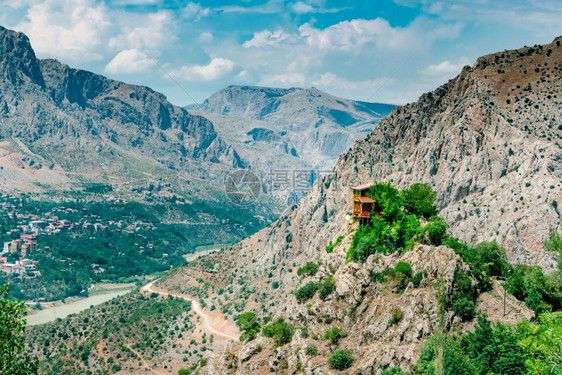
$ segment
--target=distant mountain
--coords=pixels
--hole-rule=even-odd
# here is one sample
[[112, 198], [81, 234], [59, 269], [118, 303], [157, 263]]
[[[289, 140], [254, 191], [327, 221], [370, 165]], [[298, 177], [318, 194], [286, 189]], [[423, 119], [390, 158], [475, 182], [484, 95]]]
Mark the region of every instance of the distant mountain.
[[393, 109], [395, 105], [361, 102], [335, 97], [315, 88], [308, 89], [296, 88], [285, 89], [249, 86], [230, 86], [217, 92], [203, 102], [196, 113], [203, 115], [212, 120], [220, 137], [233, 144], [242, 157], [257, 170], [264, 172], [273, 169], [311, 169], [329, 171], [337, 158], [357, 140], [367, 135], [378, 121]]
[[0, 167], [0, 187], [30, 191], [71, 188], [78, 183], [107, 182], [116, 184], [141, 179], [156, 179], [180, 174], [183, 181], [220, 176], [233, 169], [243, 167], [244, 163], [233, 148], [221, 139], [210, 121], [169, 103], [163, 95], [145, 87], [126, 84], [86, 71], [73, 69], [55, 60], [41, 60], [37, 59], [27, 37], [23, 34], [0, 27]]

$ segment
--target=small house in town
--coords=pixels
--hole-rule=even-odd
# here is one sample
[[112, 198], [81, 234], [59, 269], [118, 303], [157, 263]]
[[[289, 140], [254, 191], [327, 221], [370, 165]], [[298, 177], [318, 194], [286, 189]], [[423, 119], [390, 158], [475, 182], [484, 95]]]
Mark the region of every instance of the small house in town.
[[366, 195], [369, 190], [373, 185], [371, 182], [366, 184], [359, 185], [351, 188], [353, 192], [353, 211], [352, 216], [357, 219], [364, 220], [370, 220], [374, 202], [375, 204], [374, 200]]

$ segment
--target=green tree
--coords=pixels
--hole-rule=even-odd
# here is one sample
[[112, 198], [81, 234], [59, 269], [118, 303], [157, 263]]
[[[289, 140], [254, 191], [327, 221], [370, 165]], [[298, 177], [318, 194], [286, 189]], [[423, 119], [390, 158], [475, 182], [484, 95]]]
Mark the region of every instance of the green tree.
[[440, 218], [435, 218], [435, 219], [427, 223], [424, 229], [428, 236], [431, 244], [437, 246], [441, 245], [447, 237], [447, 224]]
[[436, 194], [430, 186], [420, 183], [412, 184], [409, 189], [403, 191], [402, 194], [404, 202], [404, 206], [407, 211], [413, 214], [429, 218], [435, 215], [437, 215], [438, 211], [435, 205], [436, 198]]
[[306, 301], [314, 296], [319, 287], [318, 283], [312, 281], [307, 283], [307, 284], [300, 288], [295, 291], [295, 296], [297, 300], [297, 301], [302, 302]]
[[262, 330], [263, 335], [274, 339], [276, 346], [281, 346], [290, 342], [291, 342], [295, 329], [292, 325], [286, 322], [279, 318], [277, 321], [269, 325], [265, 326]]
[[26, 311], [25, 306], [22, 301], [16, 301], [8, 298], [9, 288], [5, 283], [0, 289], [0, 374], [20, 375], [25, 374], [37, 374], [37, 360], [30, 358], [28, 354], [24, 354], [24, 341], [23, 334], [26, 322], [23, 318]]
[[261, 328], [259, 322], [258, 322], [256, 313], [252, 312], [247, 312], [240, 315], [238, 319], [236, 320], [236, 324], [240, 329], [243, 333], [240, 337], [240, 341], [250, 341], [254, 339], [259, 332]]

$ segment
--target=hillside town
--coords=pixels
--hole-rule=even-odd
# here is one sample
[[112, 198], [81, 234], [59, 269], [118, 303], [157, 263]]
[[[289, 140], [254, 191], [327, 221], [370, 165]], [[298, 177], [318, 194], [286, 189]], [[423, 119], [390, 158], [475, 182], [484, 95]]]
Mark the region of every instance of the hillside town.
[[[119, 231], [126, 233], [134, 233], [142, 229], [153, 229], [153, 224], [140, 222], [128, 223], [122, 220], [115, 221], [111, 220], [104, 222], [99, 215], [85, 213], [79, 210], [62, 205], [40, 213], [32, 213], [27, 210], [24, 199], [10, 194], [2, 194], [0, 198], [1, 204], [0, 219], [3, 223], [1, 236], [4, 240], [0, 255], [0, 271], [7, 275], [13, 275], [31, 278], [42, 275], [37, 269], [38, 261], [33, 259], [35, 254], [39, 251], [47, 252], [47, 257], [50, 250], [48, 246], [42, 248], [38, 247], [38, 237], [56, 234], [65, 231], [97, 232], [106, 230]], [[95, 274], [102, 273], [106, 270], [93, 262], [91, 266]], [[57, 259], [62, 263], [66, 263], [72, 259]], [[75, 217], [74, 221], [61, 217]], [[115, 203], [123, 203], [118, 199], [114, 199]]]

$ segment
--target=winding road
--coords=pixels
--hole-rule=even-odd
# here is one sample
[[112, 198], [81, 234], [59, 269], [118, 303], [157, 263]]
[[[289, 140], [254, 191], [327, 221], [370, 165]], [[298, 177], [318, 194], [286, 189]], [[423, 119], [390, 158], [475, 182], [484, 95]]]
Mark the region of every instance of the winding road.
[[176, 298], [181, 298], [187, 301], [191, 302], [194, 312], [201, 317], [205, 330], [212, 334], [231, 340], [239, 340], [239, 337], [220, 330], [215, 329], [212, 325], [213, 319], [208, 312], [202, 309], [200, 303], [196, 300], [183, 295], [165, 292], [153, 288], [153, 284], [158, 280], [154, 280], [142, 287], [142, 291], [154, 293], [157, 293], [161, 295], [168, 296], [170, 295]]

